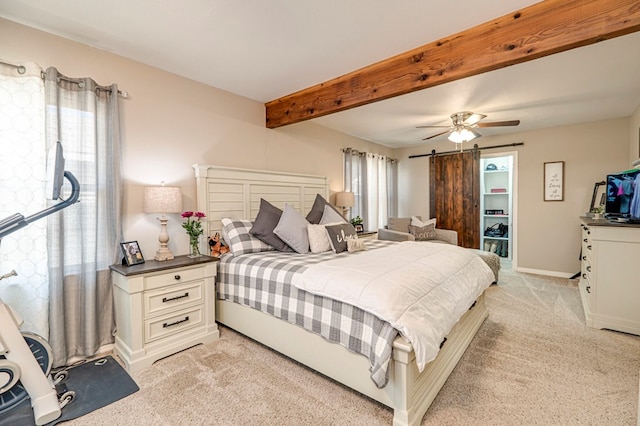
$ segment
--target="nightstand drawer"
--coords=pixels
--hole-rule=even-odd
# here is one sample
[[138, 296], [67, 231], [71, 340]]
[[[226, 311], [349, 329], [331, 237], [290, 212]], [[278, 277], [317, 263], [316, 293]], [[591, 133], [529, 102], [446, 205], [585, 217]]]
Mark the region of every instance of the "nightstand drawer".
[[178, 309], [195, 304], [202, 303], [203, 299], [203, 291], [204, 281], [196, 281], [182, 285], [174, 286], [153, 292], [144, 293], [144, 304], [145, 308], [144, 313], [145, 318], [164, 312]]
[[183, 283], [204, 278], [204, 270], [201, 266], [197, 268], [177, 270], [170, 272], [154, 275], [145, 278], [145, 290], [152, 290], [167, 285]]
[[199, 305], [173, 314], [161, 317], [155, 319], [145, 320], [145, 342], [148, 343], [155, 340], [163, 338], [167, 336], [181, 332], [188, 329], [203, 325], [203, 305]]

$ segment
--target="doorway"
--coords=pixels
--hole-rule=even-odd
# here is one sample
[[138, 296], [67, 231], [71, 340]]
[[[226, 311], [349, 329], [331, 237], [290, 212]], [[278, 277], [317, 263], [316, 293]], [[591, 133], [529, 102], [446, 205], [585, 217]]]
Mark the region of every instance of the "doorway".
[[501, 263], [503, 267], [515, 267], [516, 252], [517, 198], [517, 152], [483, 153], [480, 160], [480, 212], [479, 216], [480, 240], [480, 249], [495, 253], [501, 257]]

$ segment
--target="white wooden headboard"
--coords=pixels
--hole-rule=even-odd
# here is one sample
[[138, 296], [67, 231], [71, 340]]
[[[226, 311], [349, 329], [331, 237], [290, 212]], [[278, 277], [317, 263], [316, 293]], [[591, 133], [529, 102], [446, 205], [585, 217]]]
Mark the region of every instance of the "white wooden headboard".
[[196, 164], [192, 166], [195, 170], [197, 197], [197, 210], [206, 214], [205, 235], [211, 236], [222, 229], [221, 219], [225, 217], [254, 220], [257, 215], [261, 197], [283, 210], [286, 202], [305, 215], [309, 212], [318, 193], [328, 200], [329, 192], [327, 177], [279, 172], [234, 168], [209, 165], [200, 165]]

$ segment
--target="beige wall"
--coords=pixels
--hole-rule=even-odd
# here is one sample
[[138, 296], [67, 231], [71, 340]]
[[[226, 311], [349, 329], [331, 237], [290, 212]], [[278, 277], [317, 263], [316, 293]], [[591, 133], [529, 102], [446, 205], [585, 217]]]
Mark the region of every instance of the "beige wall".
[[[195, 184], [191, 164], [198, 163], [323, 175], [329, 177], [332, 192], [342, 188], [342, 157], [340, 149], [349, 146], [399, 158], [399, 215], [428, 215], [428, 158], [408, 159], [409, 154], [421, 154], [434, 148], [440, 151], [453, 149], [453, 144], [446, 141], [423, 147], [395, 151], [309, 123], [302, 123], [274, 130], [264, 128], [264, 106], [260, 103], [159, 70], [127, 59], [0, 19], [0, 59], [16, 62], [34, 61], [43, 67], [55, 66], [64, 74], [74, 77], [91, 76], [101, 84], [118, 83], [120, 88], [129, 92], [130, 98], [122, 101], [124, 199], [124, 238], [139, 241], [146, 256], [152, 257], [157, 246], [158, 222], [142, 212], [142, 186], [159, 184], [163, 179], [167, 184], [183, 186], [184, 209], [195, 208]], [[524, 142], [525, 146], [517, 148], [520, 174], [517, 237], [518, 264], [521, 268], [570, 274], [578, 271], [579, 232], [576, 218], [588, 209], [594, 182], [604, 179], [607, 172], [628, 168], [630, 161], [639, 157], [638, 148], [639, 109], [631, 118], [529, 132], [500, 137], [485, 137], [478, 140], [480, 146]], [[542, 170], [544, 161], [565, 160], [565, 202], [542, 202]], [[178, 254], [187, 252], [187, 238], [180, 226], [181, 219], [175, 215], [169, 223], [170, 248]]]
[[[604, 180], [607, 173], [623, 170], [629, 168], [629, 119], [616, 119], [605, 121], [512, 134], [507, 136], [485, 137], [477, 140], [480, 147], [524, 142], [524, 146], [486, 151], [491, 153], [518, 151], [518, 172], [516, 234], [517, 268], [524, 270], [570, 276], [579, 271], [580, 239], [578, 217], [588, 211], [595, 182]], [[405, 215], [416, 214], [428, 215], [428, 158], [407, 159], [409, 155], [426, 153], [434, 149], [441, 152], [454, 149], [453, 143], [444, 141], [426, 147], [406, 149], [398, 151], [400, 175], [403, 180], [400, 199], [411, 199], [401, 213]], [[543, 163], [552, 161], [565, 161], [565, 183], [564, 202], [544, 202], [542, 189], [543, 175]], [[415, 182], [414, 176], [421, 181]]]
[[[117, 83], [120, 89], [128, 92], [130, 97], [121, 101], [124, 189], [124, 235], [126, 240], [138, 240], [146, 258], [152, 258], [158, 245], [159, 225], [155, 218], [142, 212], [143, 185], [159, 185], [163, 180], [168, 184], [182, 186], [184, 210], [195, 209], [195, 181], [192, 165], [196, 163], [281, 171], [328, 176], [332, 192], [341, 190], [343, 177], [341, 148], [350, 147], [391, 156], [391, 149], [342, 134], [312, 123], [303, 123], [276, 130], [265, 129], [265, 110], [261, 103], [208, 86], [102, 51], [0, 19], [0, 58], [14, 63], [35, 62], [44, 68], [55, 66], [62, 73], [71, 77], [90, 76], [103, 85]], [[176, 254], [187, 254], [188, 240], [182, 228], [179, 215], [173, 215], [169, 223], [170, 247]]]

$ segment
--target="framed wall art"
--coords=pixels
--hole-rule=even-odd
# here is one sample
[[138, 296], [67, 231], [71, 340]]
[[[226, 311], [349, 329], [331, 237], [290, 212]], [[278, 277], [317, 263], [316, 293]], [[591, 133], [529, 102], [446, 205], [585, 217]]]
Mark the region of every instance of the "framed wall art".
[[564, 197], [564, 161], [558, 161], [554, 162], [544, 162], [544, 201], [563, 201]]

